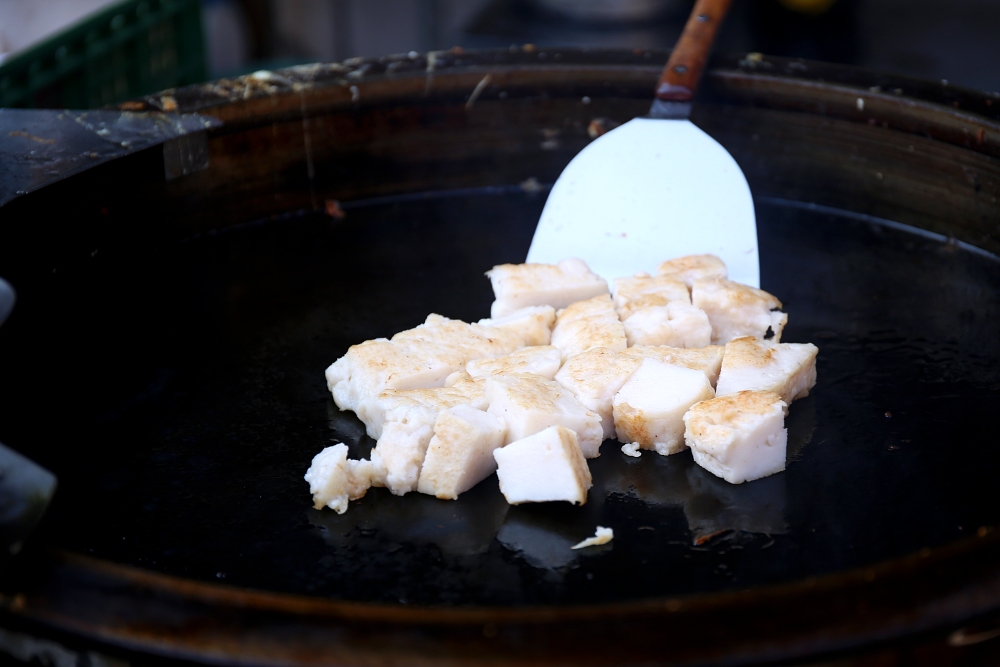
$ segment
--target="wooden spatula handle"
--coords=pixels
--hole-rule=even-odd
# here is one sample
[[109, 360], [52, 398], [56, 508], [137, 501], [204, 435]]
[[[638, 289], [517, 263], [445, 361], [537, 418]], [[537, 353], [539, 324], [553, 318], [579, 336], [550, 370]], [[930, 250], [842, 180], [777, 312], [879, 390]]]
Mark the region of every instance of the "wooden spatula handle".
[[718, 29], [730, 6], [732, 0], [697, 0], [680, 38], [673, 51], [662, 73], [657, 86], [656, 97], [661, 100], [675, 102], [690, 102], [693, 97]]

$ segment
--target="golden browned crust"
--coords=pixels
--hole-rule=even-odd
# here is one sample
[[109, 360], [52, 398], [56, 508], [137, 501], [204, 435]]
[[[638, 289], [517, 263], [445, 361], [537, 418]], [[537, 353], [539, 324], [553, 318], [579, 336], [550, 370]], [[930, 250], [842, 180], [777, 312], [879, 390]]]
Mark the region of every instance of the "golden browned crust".
[[592, 478], [590, 470], [579, 444], [577, 434], [573, 431], [562, 426], [557, 426], [556, 430], [567, 459], [582, 490], [582, 501], [578, 504], [582, 505], [586, 503], [587, 491], [592, 484]]
[[774, 363], [775, 355], [775, 346], [761, 341], [750, 335], [730, 340], [725, 347], [725, 357], [723, 362], [725, 366], [754, 367], [765, 367]]
[[443, 410], [448, 408], [470, 403], [482, 397], [485, 391], [485, 380], [480, 378], [462, 379], [450, 387], [446, 387], [400, 390], [389, 389], [381, 392], [377, 398], [392, 409], [403, 406], [412, 407], [425, 407], [437, 410]]
[[621, 383], [638, 368], [642, 361], [642, 356], [622, 356], [625, 351], [617, 352], [605, 347], [595, 347], [583, 353], [574, 356], [567, 360], [556, 377], [570, 383], [576, 392], [588, 396], [601, 392], [608, 383], [611, 378], [621, 378]]
[[703, 254], [699, 255], [691, 255], [673, 259], [661, 263], [656, 272], [661, 275], [671, 275], [676, 276], [690, 285], [693, 280], [703, 278], [719, 277], [725, 279], [728, 275], [726, 266], [722, 259], [712, 254]]
[[663, 362], [702, 371], [714, 370], [717, 375], [718, 367], [722, 362], [724, 346], [711, 345], [700, 348], [675, 348], [667, 346], [650, 346], [640, 345], [631, 347], [618, 353], [627, 357], [640, 360], [644, 358], [653, 358]]
[[695, 289], [719, 298], [720, 296], [726, 300], [726, 307], [731, 308], [746, 306], [763, 306], [770, 310], [783, 307], [781, 301], [771, 294], [763, 290], [744, 284], [719, 278], [695, 280]]
[[534, 409], [544, 412], [558, 412], [558, 400], [564, 389], [559, 384], [536, 375], [523, 373], [513, 373], [505, 376], [491, 376], [490, 380], [498, 383], [503, 387], [511, 403], [518, 406]]
[[497, 294], [498, 299], [507, 293], [534, 290], [541, 288], [550, 289], [570, 285], [586, 284], [597, 281], [596, 276], [581, 273], [575, 274], [569, 274], [561, 266], [554, 264], [532, 263], [522, 264], [501, 264], [494, 267], [485, 274], [492, 279], [495, 275], [500, 278], [501, 294]]
[[718, 397], [698, 403], [691, 407], [686, 417], [686, 425], [691, 434], [698, 438], [706, 437], [712, 427], [720, 425], [736, 427], [743, 421], [771, 413], [777, 404], [785, 405], [778, 393], [766, 391], [751, 391], [747, 390]]
[[652, 446], [653, 440], [648, 428], [648, 421], [643, 415], [642, 411], [634, 409], [627, 403], [622, 403], [614, 407], [614, 416], [616, 429], [620, 438], [628, 442], [638, 442], [641, 448], [647, 448]]
[[610, 313], [614, 314], [614, 309], [610, 294], [605, 293], [591, 298], [575, 302], [557, 312], [556, 327], [562, 322], [572, 321], [581, 318]]
[[615, 280], [615, 292], [614, 303], [622, 320], [626, 319], [637, 310], [648, 307], [665, 305], [671, 301], [680, 300], [690, 304], [690, 296], [686, 283], [673, 276], [658, 276], [638, 275], [628, 278], [619, 278]]

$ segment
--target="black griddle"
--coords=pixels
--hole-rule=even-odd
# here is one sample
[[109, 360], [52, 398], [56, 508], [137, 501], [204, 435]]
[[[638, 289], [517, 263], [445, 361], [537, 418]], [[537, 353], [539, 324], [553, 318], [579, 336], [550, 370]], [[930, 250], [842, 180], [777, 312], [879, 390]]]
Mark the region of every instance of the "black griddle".
[[[732, 486], [694, 465], [690, 455], [625, 457], [614, 440], [603, 443], [587, 505], [507, 506], [493, 476], [453, 502], [374, 489], [342, 515], [313, 509], [303, 473], [322, 447], [344, 441], [358, 458], [374, 446], [357, 417], [335, 408], [321, 372], [353, 344], [416, 326], [431, 312], [472, 322], [488, 315], [492, 294], [484, 272], [496, 263], [522, 261], [560, 158], [570, 156], [586, 128], [562, 122], [566, 145], [555, 154], [526, 139], [558, 117], [593, 115], [575, 102], [551, 103], [555, 87], [609, 89], [588, 75], [592, 55], [583, 53], [576, 73], [540, 84], [545, 96], [498, 95], [477, 127], [457, 95], [406, 100], [406, 78], [373, 80], [402, 98], [367, 109], [330, 102], [308, 119], [248, 121], [254, 102], [206, 102], [203, 90], [185, 110], [217, 114], [227, 125], [210, 137], [212, 168], [157, 186], [155, 152], [130, 157], [15, 201], [4, 209], [0, 266], [19, 292], [19, 307], [0, 333], [0, 438], [59, 474], [60, 490], [27, 555], [8, 573], [9, 613], [22, 622], [179, 657], [269, 663], [401, 659], [463, 663], [493, 657], [549, 661], [566, 652], [580, 662], [763, 660], [843, 648], [956, 624], [1000, 604], [993, 527], [1000, 523], [995, 491], [1000, 462], [994, 424], [1000, 405], [1000, 260], [972, 232], [996, 230], [997, 159], [987, 152], [953, 147], [986, 165], [968, 194], [951, 189], [950, 197], [978, 199], [951, 219], [936, 217], [911, 198], [885, 217], [894, 200], [852, 186], [849, 176], [878, 169], [878, 184], [931, 168], [945, 141], [827, 115], [795, 134], [810, 117], [802, 111], [739, 106], [720, 86], [740, 68], [716, 68], [713, 104], [701, 119], [739, 159], [755, 193], [763, 288], [780, 297], [790, 318], [782, 340], [818, 344], [818, 386], [790, 408], [787, 472]], [[301, 155], [260, 135], [289, 133], [293, 124], [326, 128], [316, 155]], [[482, 138], [505, 120], [511, 134], [491, 158], [442, 135], [442, 128]], [[527, 63], [453, 62], [453, 78], [485, 66], [540, 77]], [[615, 540], [604, 547], [570, 551], [598, 525], [614, 527]], [[625, 88], [636, 68], [625, 63], [599, 73]], [[916, 143], [923, 155], [893, 171], [894, 152]], [[801, 196], [821, 187], [809, 179], [825, 168], [829, 195], [819, 201]], [[249, 217], [238, 190], [256, 205], [270, 197], [270, 214]], [[587, 636], [604, 622], [629, 645]], [[613, 86], [603, 111], [627, 110]], [[312, 183], [289, 176], [311, 159]], [[329, 217], [324, 202], [337, 198], [346, 216]], [[273, 176], [240, 183], [240, 168]], [[242, 650], [224, 638], [261, 636]], [[366, 622], [386, 636], [357, 638]], [[256, 103], [280, 103], [281, 91], [270, 91]], [[315, 94], [338, 92], [336, 80]]]

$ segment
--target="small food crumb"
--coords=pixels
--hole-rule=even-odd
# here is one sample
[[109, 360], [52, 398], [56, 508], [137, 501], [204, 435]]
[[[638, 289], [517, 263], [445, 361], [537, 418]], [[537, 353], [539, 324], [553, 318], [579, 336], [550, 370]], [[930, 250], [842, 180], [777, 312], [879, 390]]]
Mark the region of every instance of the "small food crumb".
[[602, 545], [610, 542], [613, 538], [613, 529], [604, 527], [597, 526], [595, 536], [586, 539], [570, 548], [573, 549], [579, 549], [591, 546]]
[[325, 211], [327, 216], [336, 219], [343, 219], [347, 216], [337, 200], [329, 199], [325, 203]]
[[621, 450], [625, 455], [636, 458], [641, 457], [640, 447], [638, 442], [632, 442], [622, 446]]
[[619, 123], [609, 118], [604, 117], [592, 118], [587, 129], [588, 135], [591, 139], [595, 139], [600, 136], [617, 127], [618, 127]]
[[519, 186], [524, 193], [534, 194], [539, 192], [542, 190], [542, 186], [536, 177], [530, 177], [519, 184]]

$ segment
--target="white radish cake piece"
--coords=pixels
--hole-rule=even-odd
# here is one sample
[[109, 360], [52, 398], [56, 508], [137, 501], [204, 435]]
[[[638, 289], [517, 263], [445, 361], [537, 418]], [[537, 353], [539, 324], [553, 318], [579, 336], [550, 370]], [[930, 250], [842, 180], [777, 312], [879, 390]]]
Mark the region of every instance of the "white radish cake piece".
[[440, 411], [462, 405], [470, 405], [475, 408], [485, 410], [487, 404], [485, 398], [485, 383], [481, 380], [464, 380], [450, 387], [401, 391], [388, 390], [379, 395], [378, 402], [383, 411], [384, 420], [376, 447], [372, 450], [371, 461], [385, 473], [385, 485], [394, 495], [402, 495], [416, 489], [428, 444], [433, 436], [435, 423]]
[[776, 343], [758, 340], [752, 337], [739, 337], [726, 344], [725, 354], [717, 387], [717, 395], [722, 396], [746, 390], [769, 391], [777, 394], [787, 403], [807, 395], [816, 382], [816, 359], [819, 350], [814, 344]]
[[348, 460], [348, 447], [344, 444], [337, 444], [324, 449], [314, 457], [304, 477], [309, 484], [316, 510], [327, 506], [342, 515], [347, 509], [349, 501], [363, 497], [371, 486], [384, 486], [384, 475], [370, 460]]
[[663, 456], [673, 454], [685, 449], [683, 415], [694, 404], [714, 397], [714, 392], [705, 374], [700, 371], [664, 363], [655, 359], [645, 358], [639, 367], [624, 384], [612, 401], [613, 413], [618, 440], [627, 444], [637, 443], [640, 449], [653, 449]]
[[787, 431], [784, 427], [784, 416], [787, 406], [775, 392], [742, 391], [702, 402], [692, 407], [684, 417], [686, 441], [697, 464], [719, 477], [734, 484], [755, 480], [784, 470], [786, 461]]
[[[623, 308], [618, 308], [617, 310], [620, 320], [624, 321], [634, 313], [645, 308], [664, 306], [673, 301], [682, 301], [678, 299], [667, 299], [666, 297], [655, 294], [643, 294], [630, 299]], [[684, 301], [690, 305], [690, 297], [687, 297]]]
[[627, 343], [624, 328], [619, 319], [608, 294], [604, 294], [587, 300], [576, 302], [558, 312], [550, 344], [560, 348], [564, 360], [595, 347], [605, 347], [614, 351], [626, 349]]
[[613, 398], [634, 371], [640, 366], [643, 357], [639, 356], [630, 357], [603, 347], [598, 347], [569, 358], [555, 376], [555, 380], [573, 394], [580, 403], [600, 416], [603, 432], [603, 438], [607, 439], [616, 437], [612, 407]]
[[679, 301], [689, 304], [691, 303], [688, 287], [680, 280], [672, 276], [651, 276], [645, 273], [637, 273], [633, 277], [625, 278], [615, 278], [614, 283], [614, 304], [620, 318], [624, 321], [633, 313], [642, 308], [652, 306], [661, 306], [674, 301]]
[[450, 373], [464, 368], [468, 356], [462, 351], [421, 341], [405, 344], [395, 343], [386, 339], [375, 339], [350, 347], [347, 353], [325, 370], [325, 377], [335, 402], [341, 410], [352, 410], [356, 412], [385, 389], [409, 389], [439, 386]]
[[392, 338], [392, 342], [405, 342], [421, 340], [444, 346], [467, 350], [476, 355], [474, 358], [497, 356], [509, 353], [525, 345], [524, 336], [516, 327], [495, 326], [491, 321], [491, 325], [472, 324], [431, 313], [426, 319], [425, 323], [412, 329], [397, 333]]
[[700, 348], [711, 344], [712, 334], [712, 326], [705, 312], [683, 301], [673, 301], [662, 306], [647, 307], [634, 311], [628, 318], [623, 320], [623, 325], [629, 346], [640, 345], [659, 345], [683, 348]]
[[460, 405], [440, 412], [434, 426], [434, 434], [429, 443], [421, 468], [417, 490], [421, 493], [432, 495], [442, 499], [454, 499], [493, 473], [497, 466], [493, 451], [503, 446], [507, 433], [507, 425], [503, 420], [467, 405]]
[[392, 340], [378, 339], [352, 346], [346, 354], [325, 370], [326, 379], [335, 402], [341, 410], [354, 410], [369, 428], [369, 436], [378, 438], [377, 430], [372, 432], [371, 423], [381, 421], [372, 404], [381, 391], [388, 389], [402, 390], [441, 387], [449, 375], [464, 368], [468, 361], [479, 358], [501, 356], [513, 352], [526, 344], [518, 330], [467, 323], [431, 314], [421, 326], [394, 335]]
[[594, 274], [583, 260], [572, 258], [553, 264], [526, 263], [522, 264], [506, 264], [495, 266], [485, 274], [490, 278], [495, 296], [491, 309], [491, 318], [499, 318], [525, 307], [547, 305], [559, 309], [581, 300], [608, 293], [608, 286], [605, 280]]
[[501, 492], [511, 505], [530, 502], [564, 501], [581, 505], [585, 503], [588, 489], [592, 486], [592, 478], [575, 432], [562, 426], [557, 425], [513, 442], [502, 448], [494, 450], [493, 454], [498, 465], [497, 473]]
[[516, 441], [555, 425], [561, 425], [577, 433], [580, 448], [586, 458], [593, 458], [599, 455], [599, 449], [603, 439], [603, 430], [599, 415], [583, 406], [571, 393], [556, 382], [532, 374], [513, 374], [504, 376], [495, 375], [486, 378], [486, 399], [489, 404], [488, 412], [503, 419], [508, 425], [507, 443]]
[[717, 279], [695, 279], [692, 291], [693, 305], [706, 313], [712, 325], [712, 344], [725, 344], [736, 337], [748, 336], [780, 342], [782, 331], [787, 322], [787, 313], [773, 312], [781, 308], [781, 302], [766, 291], [732, 281]]
[[586, 407], [600, 415], [605, 439], [617, 437], [613, 413], [613, 398], [646, 357], [703, 372], [713, 387], [718, 378], [725, 348], [721, 346], [708, 346], [703, 348], [685, 349], [662, 346], [637, 346], [618, 352], [603, 348], [594, 348], [567, 360], [556, 375], [555, 380], [572, 393]]
[[480, 320], [478, 324], [483, 326], [509, 330], [519, 334], [525, 346], [541, 346], [550, 344], [551, 331], [555, 320], [555, 309], [551, 306], [546, 305], [542, 306], [532, 306], [520, 309], [498, 318]]
[[657, 274], [670, 276], [682, 281], [691, 289], [695, 280], [717, 278], [726, 279], [728, 275], [727, 268], [723, 260], [713, 254], [703, 254], [701, 255], [691, 255], [673, 259], [661, 263], [657, 270]]
[[559, 370], [562, 362], [561, 351], [554, 346], [546, 345], [535, 346], [523, 348], [509, 355], [488, 359], [471, 360], [466, 366], [466, 371], [470, 377], [485, 377], [489, 375], [520, 373], [531, 373], [551, 380]]
[[415, 389], [387, 389], [381, 392], [373, 399], [366, 401], [358, 407], [356, 414], [365, 425], [367, 434], [378, 441], [383, 437], [384, 424], [395, 419], [388, 416], [388, 412], [401, 407], [424, 406], [438, 411], [455, 405], [467, 403], [481, 404], [485, 410], [483, 395], [485, 386], [482, 380], [476, 380], [463, 371], [457, 371], [446, 377], [444, 386]]
[[702, 371], [706, 376], [714, 388], [718, 381], [723, 359], [725, 348], [721, 346], [710, 345], [705, 347], [684, 349], [666, 346], [632, 346], [618, 354], [640, 361], [644, 358], [652, 358], [666, 363]]

